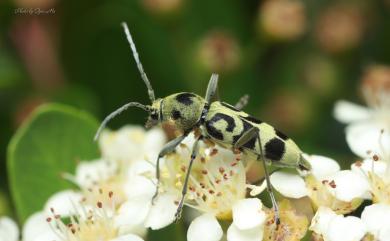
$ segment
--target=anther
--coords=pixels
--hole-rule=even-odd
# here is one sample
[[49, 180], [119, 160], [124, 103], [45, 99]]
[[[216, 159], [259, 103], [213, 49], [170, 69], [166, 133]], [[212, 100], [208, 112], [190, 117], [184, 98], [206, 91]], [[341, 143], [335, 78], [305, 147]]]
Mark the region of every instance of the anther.
[[218, 153], [218, 149], [215, 148], [211, 151], [210, 156], [213, 156], [217, 154]]
[[114, 193], [112, 192], [114, 191], [110, 191], [108, 195], [110, 199], [111, 198], [112, 198]]
[[332, 180], [329, 184], [332, 188], [336, 188], [336, 185], [334, 180]]
[[102, 208], [103, 204], [102, 206], [102, 202], [98, 201], [100, 202], [97, 202], [97, 204], [98, 208]]

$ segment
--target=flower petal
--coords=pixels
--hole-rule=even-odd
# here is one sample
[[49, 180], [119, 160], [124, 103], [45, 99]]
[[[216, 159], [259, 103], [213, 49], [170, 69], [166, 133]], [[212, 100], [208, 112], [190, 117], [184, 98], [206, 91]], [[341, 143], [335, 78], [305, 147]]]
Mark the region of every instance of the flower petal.
[[[7, 217], [0, 217], [0, 240], [3, 241], [18, 241], [19, 239], [19, 230], [17, 225], [11, 218]], [[3, 237], [6, 238], [6, 239], [1, 238]]]
[[143, 239], [136, 235], [132, 234], [125, 234], [127, 235], [123, 235], [118, 237], [114, 239], [109, 240], [111, 241], [144, 241]]
[[338, 215], [333, 211], [329, 208], [325, 207], [320, 207], [317, 212], [312, 221], [311, 225], [309, 229], [323, 236], [324, 240], [335, 241], [360, 241], [366, 233], [366, 228], [363, 222], [359, 218], [351, 216], [343, 217], [343, 215]]
[[357, 155], [364, 158], [368, 158], [374, 154], [382, 154], [382, 147], [380, 146], [386, 147], [390, 146], [390, 135], [388, 131], [381, 135], [381, 130], [386, 130], [387, 127], [385, 123], [376, 122], [372, 121], [366, 121], [353, 124], [347, 127], [346, 134], [347, 142], [352, 151]]
[[145, 226], [150, 228], [154, 230], [160, 229], [168, 225], [173, 222], [175, 218], [175, 214], [177, 209], [177, 204], [176, 206], [175, 202], [178, 198], [174, 195], [165, 193], [164, 194], [160, 194], [155, 201], [155, 203], [151, 208], [148, 216], [145, 222]]
[[312, 220], [311, 224], [309, 228], [311, 230], [318, 234], [322, 234], [326, 233], [330, 222], [332, 222], [330, 221], [338, 215], [330, 209], [331, 208], [320, 206]]
[[374, 161], [374, 160], [370, 158], [371, 159], [366, 159], [362, 162], [359, 162], [359, 164], [355, 163], [351, 165], [351, 170], [357, 173], [362, 174], [366, 177], [368, 176], [368, 172], [372, 172], [382, 178], [385, 178], [386, 173], [387, 163], [383, 161]]
[[45, 205], [44, 211], [45, 210], [47, 214], [51, 214], [50, 209], [54, 209], [55, 214], [57, 214], [63, 216], [67, 216], [75, 214], [78, 212], [77, 207], [82, 198], [82, 194], [73, 190], [65, 190], [54, 194], [49, 198]]
[[274, 172], [270, 177], [271, 182], [273, 187], [280, 193], [284, 196], [292, 198], [300, 198], [308, 195], [308, 194], [304, 180], [299, 176], [295, 174], [283, 172]]
[[324, 156], [316, 155], [305, 155], [305, 157], [311, 165], [312, 167], [311, 173], [317, 178], [315, 179], [321, 180], [325, 177], [334, 173], [339, 172], [340, 168], [339, 164], [334, 160], [330, 158]]
[[247, 229], [251, 229], [257, 226], [264, 224], [266, 218], [266, 214], [262, 209], [262, 204], [259, 198], [249, 198], [240, 200], [234, 204], [232, 208], [233, 216], [233, 222], [235, 226], [239, 229], [245, 230]]
[[99, 160], [88, 161], [84, 161], [79, 163], [76, 168], [76, 172], [75, 176], [77, 184], [81, 187], [86, 188], [92, 186], [94, 182], [108, 179], [112, 174], [114, 174], [117, 167], [114, 162], [110, 162], [103, 160], [99, 159]]
[[50, 227], [48, 222], [46, 220], [47, 217], [43, 211], [32, 214], [28, 219], [27, 219], [23, 227], [22, 234], [23, 241], [29, 241], [40, 240], [42, 237], [42, 241], [45, 240], [50, 240], [50, 236], [52, 240], [56, 240], [58, 238], [52, 231]]
[[342, 201], [349, 202], [356, 198], [365, 198], [367, 193], [370, 189], [367, 182], [365, 178], [352, 171], [348, 170], [344, 170], [336, 173], [328, 177], [329, 185], [327, 185], [328, 189], [337, 199]]
[[263, 240], [264, 228], [264, 226], [262, 225], [257, 226], [253, 228], [244, 230], [240, 229], [233, 223], [229, 226], [227, 233], [227, 240], [230, 241], [259, 241]]
[[368, 206], [366, 206], [362, 213], [361, 217], [362, 221], [366, 224], [368, 231], [376, 237], [378, 238], [378, 237], [382, 231], [384, 233], [389, 232], [390, 226], [390, 205], [383, 204], [377, 203], [379, 204], [375, 204]]
[[339, 215], [333, 218], [329, 224], [327, 232], [323, 235], [329, 240], [334, 241], [359, 241], [363, 238], [366, 233], [366, 228], [363, 222], [359, 218], [352, 216], [343, 217], [342, 215]]
[[190, 241], [220, 241], [223, 235], [223, 231], [217, 220], [213, 215], [206, 213], [194, 219], [191, 223], [188, 229], [187, 234], [187, 240]]
[[152, 198], [154, 195], [156, 191], [156, 185], [150, 179], [143, 176], [135, 176], [126, 180], [126, 183], [123, 188], [127, 198], [129, 199], [136, 198], [140, 196], [146, 196]]
[[339, 121], [347, 124], [355, 121], [359, 121], [364, 120], [370, 118], [371, 114], [369, 109], [363, 106], [352, 103], [347, 101], [342, 100], [336, 102], [334, 110], [334, 117]]
[[121, 205], [116, 216], [114, 217], [116, 226], [123, 229], [126, 229], [133, 226], [137, 226], [144, 223], [145, 220], [147, 216], [151, 206], [151, 199], [149, 198], [136, 198], [138, 199], [133, 199], [129, 200]]

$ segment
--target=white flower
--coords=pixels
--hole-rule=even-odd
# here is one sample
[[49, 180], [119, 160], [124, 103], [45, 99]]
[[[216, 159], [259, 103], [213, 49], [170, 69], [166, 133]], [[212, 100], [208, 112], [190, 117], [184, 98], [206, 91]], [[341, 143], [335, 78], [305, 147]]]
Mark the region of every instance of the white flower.
[[14, 221], [10, 218], [5, 216], [1, 217], [0, 218], [0, 241], [18, 241], [19, 239], [19, 231], [18, 227]]
[[166, 141], [166, 137], [162, 129], [157, 128], [146, 131], [143, 127], [137, 126], [125, 126], [116, 131], [109, 131], [107, 130], [103, 131], [99, 140], [99, 145], [104, 159], [121, 163], [127, 163], [129, 164], [135, 161], [142, 160], [147, 160], [154, 163], [160, 150], [161, 150]]
[[325, 207], [320, 207], [317, 212], [312, 221], [311, 225], [309, 229], [315, 232], [316, 234], [321, 235], [324, 241], [359, 241], [363, 238], [367, 231], [366, 227], [363, 221], [357, 217], [349, 216], [345, 217], [342, 215], [338, 215], [333, 211], [329, 208]]
[[361, 216], [362, 221], [366, 224], [368, 232], [372, 234], [377, 240], [384, 241], [390, 241], [390, 205], [382, 204], [372, 204], [374, 205], [367, 206], [362, 213]]
[[[359, 156], [366, 158], [370, 156], [370, 152], [374, 152], [376, 153], [380, 151], [380, 147], [377, 139], [381, 129], [389, 131], [390, 129], [390, 69], [389, 67], [377, 65], [370, 67], [363, 78], [362, 89], [368, 107], [361, 106], [347, 101], [338, 101], [335, 106], [334, 113], [335, 118], [341, 122], [348, 124], [346, 131], [347, 142], [353, 152]], [[383, 137], [382, 141], [384, 146], [390, 146], [390, 136], [388, 135]]]
[[[185, 205], [197, 210], [203, 214], [192, 221], [187, 234], [187, 239], [192, 241], [211, 240], [221, 240], [223, 232], [221, 227], [217, 220], [234, 220], [227, 231], [227, 239], [236, 241], [245, 240], [261, 240], [263, 232], [266, 215], [262, 208], [262, 202], [258, 199], [250, 198], [246, 198], [246, 193], [247, 189], [245, 169], [241, 154], [235, 154], [231, 151], [226, 149], [201, 143], [198, 155], [194, 162], [191, 172], [188, 187], [188, 192], [185, 201]], [[187, 171], [191, 153], [191, 148], [194, 141], [194, 137], [191, 133], [177, 149], [175, 153], [169, 155], [162, 159], [161, 174], [161, 181], [159, 199], [165, 199], [163, 206], [163, 217], [170, 217], [172, 222], [177, 208], [177, 204], [180, 199], [184, 180]], [[161, 222], [161, 216], [155, 214], [154, 217], [150, 217], [147, 223], [150, 228], [155, 229]], [[161, 210], [155, 209], [155, 212], [161, 214]]]
[[142, 241], [143, 239], [136, 235], [132, 234], [121, 234], [119, 231], [119, 227], [116, 226], [112, 218], [106, 214], [103, 206], [98, 205], [98, 207], [93, 209], [85, 208], [82, 215], [81, 213], [74, 216], [70, 216], [69, 224], [62, 221], [61, 216], [57, 214], [52, 209], [52, 215], [50, 216], [43, 212], [38, 212], [29, 217], [24, 226], [23, 231], [23, 241], [94, 241], [98, 240], [103, 241]]
[[306, 157], [312, 166], [312, 170], [310, 174], [304, 178], [303, 178], [298, 175], [279, 171], [272, 174], [270, 179], [274, 188], [284, 196], [292, 198], [300, 198], [306, 196], [308, 196], [316, 206], [326, 206], [340, 213], [347, 213], [359, 206], [363, 198], [367, 198], [367, 193], [369, 189], [368, 184], [362, 176], [350, 170], [340, 170], [338, 163], [332, 159], [321, 156], [312, 155]]
[[[227, 241], [261, 241], [263, 237], [264, 227], [266, 216], [265, 212], [262, 209], [262, 204], [260, 200], [256, 198], [249, 198], [247, 199], [243, 199], [235, 203], [232, 208], [233, 214], [233, 222], [229, 227], [227, 233]], [[217, 241], [221, 240], [223, 233], [222, 229], [215, 216], [210, 213], [206, 213], [192, 220], [187, 233], [187, 241]]]
[[390, 205], [390, 145], [383, 144], [386, 138], [390, 139], [390, 132], [385, 130], [384, 130], [378, 134], [375, 139], [366, 139], [366, 143], [377, 143], [378, 148], [379, 148], [378, 152], [371, 152], [367, 153], [370, 157], [363, 160], [355, 162], [351, 167], [352, 171], [362, 176], [366, 181], [369, 188], [369, 195], [375, 203], [385, 203]]

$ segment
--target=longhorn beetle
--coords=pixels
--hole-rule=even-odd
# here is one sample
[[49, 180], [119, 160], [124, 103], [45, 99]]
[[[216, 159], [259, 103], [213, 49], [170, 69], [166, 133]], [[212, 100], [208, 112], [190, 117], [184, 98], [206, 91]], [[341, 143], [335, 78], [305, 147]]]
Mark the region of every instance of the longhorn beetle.
[[246, 104], [248, 96], [242, 97], [235, 107], [218, 100], [217, 93], [218, 74], [212, 74], [206, 93], [205, 98], [193, 93], [183, 92], [173, 94], [163, 98], [156, 99], [154, 92], [141, 63], [134, 43], [126, 23], [122, 23], [128, 41], [132, 50], [135, 61], [142, 78], [146, 85], [151, 105], [146, 105], [136, 102], [127, 103], [113, 112], [104, 119], [95, 136], [96, 141], [100, 133], [109, 121], [130, 107], [137, 107], [147, 111], [149, 115], [146, 124], [147, 128], [169, 121], [173, 123], [176, 129], [182, 132], [182, 135], [166, 143], [157, 158], [156, 167], [157, 189], [154, 198], [158, 195], [158, 189], [160, 176], [159, 159], [167, 154], [173, 152], [189, 133], [195, 130], [199, 130], [201, 134], [197, 138], [194, 143], [182, 191], [181, 199], [175, 216], [177, 220], [180, 216], [187, 189], [190, 171], [198, 152], [198, 142], [204, 139], [208, 139], [225, 148], [238, 149], [250, 157], [262, 162], [264, 167], [267, 189], [270, 195], [275, 215], [276, 224], [279, 224], [279, 213], [277, 204], [273, 193], [267, 168], [267, 164], [282, 167], [297, 168], [301, 170], [310, 170], [310, 164], [305, 160], [299, 147], [289, 138], [284, 134], [268, 124], [255, 118], [241, 110]]

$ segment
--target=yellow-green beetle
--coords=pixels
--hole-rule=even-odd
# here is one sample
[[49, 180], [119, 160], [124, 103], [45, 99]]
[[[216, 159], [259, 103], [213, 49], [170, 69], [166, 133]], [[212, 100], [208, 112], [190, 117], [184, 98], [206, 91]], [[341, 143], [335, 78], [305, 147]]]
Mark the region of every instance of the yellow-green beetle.
[[142, 78], [147, 87], [151, 105], [144, 105], [137, 102], [130, 102], [121, 107], [107, 116], [96, 133], [95, 140], [97, 139], [101, 131], [109, 121], [129, 107], [139, 107], [150, 113], [148, 119], [146, 126], [151, 127], [169, 121], [183, 134], [167, 143], [160, 152], [157, 159], [156, 174], [158, 181], [160, 177], [159, 162], [160, 158], [173, 151], [183, 140], [189, 133], [195, 130], [199, 130], [201, 134], [197, 138], [194, 144], [190, 161], [182, 191], [182, 197], [177, 208], [176, 218], [179, 218], [187, 190], [188, 179], [192, 164], [197, 154], [198, 148], [198, 142], [203, 139], [208, 139], [221, 146], [232, 149], [238, 149], [251, 158], [261, 161], [264, 165], [267, 188], [270, 194], [276, 218], [276, 223], [279, 223], [278, 207], [273, 194], [268, 172], [266, 164], [282, 167], [296, 168], [302, 170], [310, 170], [310, 165], [303, 157], [302, 152], [296, 144], [284, 134], [270, 125], [255, 118], [246, 113], [241, 110], [245, 105], [248, 99], [246, 95], [234, 106], [219, 101], [217, 97], [217, 92], [218, 74], [212, 74], [206, 93], [204, 98], [193, 93], [184, 92], [180, 93], [176, 93], [163, 98], [155, 99], [154, 92], [148, 79], [144, 71], [127, 25], [123, 22], [124, 29]]

